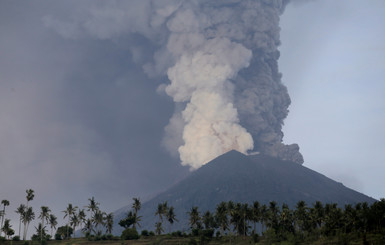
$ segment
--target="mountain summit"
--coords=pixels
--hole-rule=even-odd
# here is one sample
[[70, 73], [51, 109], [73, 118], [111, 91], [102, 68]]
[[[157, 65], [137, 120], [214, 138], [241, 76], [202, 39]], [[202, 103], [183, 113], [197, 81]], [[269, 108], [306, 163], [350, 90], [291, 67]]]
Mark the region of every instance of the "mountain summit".
[[[174, 228], [181, 229], [188, 229], [188, 217], [186, 213], [194, 206], [199, 207], [200, 212], [215, 210], [216, 205], [223, 201], [231, 201], [245, 203], [251, 203], [256, 200], [262, 204], [267, 204], [271, 201], [275, 201], [279, 204], [286, 203], [293, 208], [298, 201], [303, 200], [310, 206], [317, 201], [324, 203], [336, 203], [340, 206], [362, 202], [373, 203], [374, 199], [344, 186], [344, 185], [299, 164], [259, 154], [247, 156], [236, 151], [232, 151], [220, 156], [203, 166], [169, 189], [143, 204], [140, 213], [142, 217], [142, 229], [154, 230], [154, 225], [156, 221], [155, 212], [158, 204], [167, 201], [168, 205], [175, 207], [176, 217], [180, 221], [174, 224]], [[126, 207], [115, 213], [115, 223], [122, 219], [130, 207]], [[120, 227], [114, 227], [117, 234], [121, 231]]]

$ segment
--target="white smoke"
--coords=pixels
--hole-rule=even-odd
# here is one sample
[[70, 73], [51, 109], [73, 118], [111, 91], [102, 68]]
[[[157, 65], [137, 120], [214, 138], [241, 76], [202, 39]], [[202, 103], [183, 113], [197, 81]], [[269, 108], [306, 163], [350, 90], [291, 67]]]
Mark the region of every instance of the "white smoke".
[[[236, 150], [245, 153], [251, 150], [299, 163], [304, 163], [297, 144], [285, 145], [282, 142], [283, 135], [282, 130], [283, 120], [287, 117], [290, 100], [286, 87], [281, 83], [281, 75], [278, 70], [279, 20], [288, 0], [134, 0], [132, 1], [97, 1], [95, 7], [78, 12], [86, 13], [70, 22], [61, 21], [49, 16], [44, 19], [47, 26], [57, 29], [64, 37], [75, 38], [88, 35], [104, 40], [109, 39], [117, 40], [122, 36], [129, 40], [126, 44], [133, 53], [133, 58], [151, 78], [162, 80], [167, 76], [168, 82], [159, 86], [159, 90], [172, 97], [176, 105], [176, 110], [165, 130], [166, 134], [162, 144], [173, 154], [179, 154], [182, 165], [188, 165], [192, 169], [196, 169], [216, 157], [230, 150]], [[147, 40], [145, 45], [134, 41], [138, 36]]]
[[[182, 113], [184, 122], [183, 138], [184, 144], [179, 147], [180, 158], [183, 165], [189, 165], [193, 169], [198, 168], [209, 161], [226, 152], [234, 149], [244, 153], [253, 148], [253, 141], [251, 136], [239, 123], [237, 110], [233, 104], [233, 84], [228, 80], [233, 78], [240, 69], [248, 66], [252, 55], [250, 50], [225, 38], [217, 38], [206, 40], [199, 34], [189, 36], [197, 41], [187, 49], [179, 50], [180, 45], [169, 45], [170, 48], [176, 47], [178, 48], [169, 50], [174, 53], [182, 52], [176, 64], [168, 70], [168, 76], [171, 82], [166, 88], [166, 93], [172, 97], [175, 102], [187, 102], [187, 106]], [[184, 44], [183, 38], [175, 38]]]

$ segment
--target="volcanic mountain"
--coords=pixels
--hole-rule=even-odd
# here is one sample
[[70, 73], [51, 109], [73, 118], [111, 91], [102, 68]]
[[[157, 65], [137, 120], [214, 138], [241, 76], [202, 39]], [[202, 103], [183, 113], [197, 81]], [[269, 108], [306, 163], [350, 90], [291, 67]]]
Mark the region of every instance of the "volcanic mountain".
[[[310, 206], [317, 201], [324, 203], [336, 203], [340, 206], [362, 202], [374, 203], [375, 199], [348, 188], [342, 184], [314, 171], [296, 163], [281, 160], [260, 154], [247, 156], [236, 151], [230, 151], [206, 164], [172, 187], [143, 204], [139, 214], [142, 218], [141, 229], [154, 230], [154, 225], [157, 220], [155, 214], [158, 204], [167, 201], [168, 205], [174, 207], [178, 222], [174, 223], [173, 229], [188, 230], [188, 217], [187, 212], [194, 206], [198, 206], [201, 213], [208, 210], [214, 211], [217, 204], [223, 201], [231, 201], [245, 203], [250, 203], [257, 201], [262, 204], [267, 204], [271, 201], [276, 201], [280, 206], [283, 202], [293, 208], [298, 201], [303, 200]], [[130, 205], [115, 212], [115, 225], [124, 217], [130, 208]], [[119, 234], [123, 229], [117, 225], [114, 228], [114, 233]], [[166, 221], [164, 226], [166, 232], [168, 226]]]

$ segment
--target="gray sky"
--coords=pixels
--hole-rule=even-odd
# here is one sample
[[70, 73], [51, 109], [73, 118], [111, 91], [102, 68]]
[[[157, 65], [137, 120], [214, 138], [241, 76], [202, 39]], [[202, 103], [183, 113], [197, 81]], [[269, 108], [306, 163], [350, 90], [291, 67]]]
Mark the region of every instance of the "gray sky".
[[[30, 187], [36, 191], [35, 209], [47, 204], [59, 216], [69, 202], [79, 206], [86, 205], [87, 199], [94, 195], [106, 211], [113, 211], [137, 196], [144, 198], [167, 187], [187, 174], [189, 169], [180, 165], [178, 159], [171, 157], [161, 146], [164, 129], [174, 112], [174, 105], [168, 96], [157, 93], [158, 86], [165, 81], [148, 78], [140, 67], [152, 51], [143, 49], [147, 41], [139, 37], [116, 37], [116, 33], [123, 32], [130, 28], [141, 28], [141, 9], [147, 9], [137, 1], [140, 8], [131, 11], [132, 16], [117, 23], [130, 23], [129, 27], [117, 24], [116, 29], [104, 28], [99, 18], [89, 23], [85, 32], [57, 20], [83, 20], [81, 9], [87, 9], [86, 1], [80, 3], [76, 9], [67, 2], [56, 1], [44, 2], [28, 2], [0, 1], [0, 198], [12, 202], [8, 214], [14, 216], [13, 212], [19, 204], [25, 202], [25, 190]], [[281, 20], [281, 57], [279, 63], [284, 83], [288, 88], [292, 102], [289, 115], [284, 123], [285, 143], [299, 143], [305, 161], [304, 165], [374, 198], [384, 197], [385, 147], [385, 80], [385, 2], [381, 0], [362, 1], [358, 0], [323, 0], [289, 5]], [[109, 12], [113, 17], [120, 13]], [[149, 34], [143, 28], [143, 35]], [[94, 25], [101, 27], [95, 31]]]
[[284, 129], [286, 141], [299, 143], [305, 159], [305, 166], [324, 174], [374, 198], [384, 197], [385, 149], [385, 17], [385, 2], [380, 0], [362, 1], [338, 1], [324, 0], [322, 1], [313, 1], [307, 4], [289, 5], [281, 19], [281, 56], [279, 64], [283, 77], [283, 82], [287, 85], [292, 101], [289, 115], [286, 120]]

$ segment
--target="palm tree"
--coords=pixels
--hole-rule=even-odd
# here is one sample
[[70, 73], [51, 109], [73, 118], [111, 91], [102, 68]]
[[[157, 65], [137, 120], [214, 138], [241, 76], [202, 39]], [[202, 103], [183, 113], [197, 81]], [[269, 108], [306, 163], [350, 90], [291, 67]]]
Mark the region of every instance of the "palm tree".
[[70, 224], [73, 228], [73, 233], [75, 239], [76, 236], [76, 227], [79, 225], [80, 221], [76, 213], [73, 213], [73, 214], [70, 219]]
[[14, 234], [14, 230], [10, 227], [12, 227], [10, 223], [10, 219], [5, 219], [4, 226], [2, 226], [1, 231], [5, 232], [4, 233], [6, 238], [9, 239], [9, 237], [13, 235]]
[[28, 207], [24, 213], [23, 214], [22, 219], [25, 229], [24, 228], [23, 240], [25, 240], [27, 236], [28, 228], [29, 225], [32, 220], [35, 219], [35, 213], [33, 211], [32, 207]]
[[249, 207], [247, 203], [243, 203], [241, 207], [241, 211], [243, 222], [243, 233], [244, 237], [245, 237], [248, 230], [248, 222], [252, 217], [252, 211]]
[[260, 203], [258, 201], [254, 201], [253, 203], [252, 210], [252, 214], [251, 221], [253, 221], [254, 225], [253, 232], [256, 233], [256, 222], [257, 224], [260, 220]]
[[19, 204], [21, 205], [17, 208], [15, 212], [19, 214], [19, 235], [18, 235], [20, 239], [21, 226], [22, 218], [22, 217], [26, 209], [26, 206], [23, 204]]
[[[91, 217], [92, 220], [92, 218], [95, 214], [96, 211], [99, 210], [99, 203], [95, 201], [95, 198], [93, 197], [88, 199], [89, 203], [89, 205], [85, 207], [88, 209], [86, 210], [90, 212], [89, 217]], [[90, 223], [91, 226], [89, 230], [90, 233], [93, 229], [94, 230], [92, 226], [92, 224], [93, 222]]]
[[217, 205], [215, 215], [216, 222], [218, 225], [221, 231], [221, 234], [224, 235], [224, 232], [227, 230], [228, 226], [227, 208], [227, 204], [225, 202], [221, 202], [221, 203]]
[[26, 190], [27, 196], [26, 195], [27, 202], [26, 206], [28, 209], [29, 205], [28, 207], [29, 204], [29, 201], [33, 200], [34, 196], [34, 190], [30, 189], [28, 189]]
[[303, 201], [299, 201], [296, 206], [296, 210], [294, 212], [296, 227], [296, 228], [299, 232], [303, 232], [307, 230], [308, 226], [308, 207], [307, 207], [305, 202]]
[[157, 207], [157, 209], [155, 213], [155, 217], [157, 214], [159, 218], [159, 222], [162, 222], [163, 220], [163, 215], [165, 215], [167, 211], [168, 208], [167, 203], [168, 202], [163, 202], [165, 203], [159, 203]]
[[315, 224], [315, 228], [321, 228], [323, 222], [324, 212], [323, 204], [319, 201], [315, 201], [317, 202], [313, 205], [312, 212], [312, 214], [311, 214], [314, 220]]
[[97, 229], [99, 225], [104, 225], [105, 213], [99, 210], [96, 210], [92, 219], [92, 220], [95, 225], [95, 226], [97, 233], [101, 233], [101, 231]]
[[205, 229], [209, 229], [214, 228], [215, 224], [214, 218], [211, 212], [210, 211], [206, 211], [203, 216], [202, 219], [203, 224], [205, 225]]
[[41, 240], [42, 243], [43, 234], [44, 224], [45, 219], [48, 223], [49, 221], [49, 214], [51, 211], [48, 207], [44, 206], [43, 207], [42, 205], [40, 214], [38, 218], [40, 218], [42, 222], [41, 221], [42, 227], [43, 229], [40, 230], [41, 232], [40, 236]]
[[92, 225], [92, 221], [91, 219], [87, 219], [84, 223], [85, 225], [83, 229], [81, 230], [85, 233], [91, 234], [91, 232], [92, 232], [96, 233], [95, 232]]
[[107, 227], [106, 231], [107, 230], [106, 232], [109, 234], [113, 233], [112, 232], [113, 226], [113, 213], [108, 213], [110, 214], [107, 214], [105, 218], [106, 222], [106, 229]]
[[261, 229], [261, 230], [263, 234], [264, 228], [266, 228], [268, 220], [269, 220], [269, 215], [267, 206], [264, 203], [261, 207], [260, 212]]
[[134, 208], [134, 212], [136, 215], [141, 208], [141, 203], [139, 199], [140, 198], [133, 198], [133, 202], [134, 201], [132, 205], [133, 210]]
[[83, 228], [83, 223], [85, 223], [86, 219], [86, 215], [84, 209], [79, 209], [77, 216], [78, 216], [81, 231]]
[[[27, 199], [26, 206], [26, 210], [28, 210], [29, 206], [29, 202], [32, 201], [35, 195], [34, 194], [34, 190], [30, 189], [27, 189], [26, 192], [27, 196], [26, 194], [26, 201]], [[23, 238], [25, 241], [25, 238], [27, 231], [26, 232], [27, 228], [26, 226], [30, 223], [23, 222], [24, 224], [24, 233]]]
[[169, 206], [166, 216], [166, 218], [170, 224], [169, 231], [170, 233], [171, 231], [171, 227], [174, 222], [175, 221], [179, 222], [178, 221], [176, 218], [176, 216], [174, 212], [174, 208], [172, 205], [170, 208]]
[[155, 231], [157, 235], [160, 235], [163, 231], [164, 233], [164, 231], [162, 227], [162, 223], [160, 222], [156, 222], [155, 227]]
[[97, 210], [99, 209], [99, 203], [96, 202], [94, 198], [94, 197], [87, 199], [89, 200], [89, 204], [90, 205], [86, 206], [88, 212], [89, 210], [91, 213], [90, 217], [92, 217], [96, 211]]
[[284, 203], [282, 205], [280, 216], [279, 227], [280, 231], [283, 231], [283, 233], [289, 232], [290, 233], [294, 233], [293, 220], [293, 214], [288, 205]]
[[230, 219], [230, 224], [233, 224], [234, 231], [237, 231], [239, 235], [240, 233], [241, 235], [240, 227], [242, 224], [241, 205], [242, 204], [238, 203], [234, 205], [230, 205], [231, 208], [232, 206], [230, 213], [229, 211]]
[[48, 221], [50, 225], [51, 229], [51, 238], [53, 235], [53, 229], [56, 229], [57, 222], [57, 218], [54, 214], [50, 214], [49, 216], [49, 220]]
[[141, 221], [141, 217], [143, 216], [139, 216], [135, 213], [130, 212], [132, 217], [132, 221], [133, 229], [137, 230], [136, 229], [136, 225], [138, 225], [140, 228], [141, 226], [139, 222]]
[[193, 206], [188, 213], [189, 217], [189, 224], [190, 224], [192, 229], [201, 227], [200, 226], [200, 214], [197, 206]]
[[[4, 220], [5, 214], [5, 207], [8, 206], [10, 205], [8, 204], [10, 204], [8, 200], [2, 200], [1, 203], [3, 206], [2, 216], [1, 214], [2, 218], [0, 229], [2, 227], [3, 227]], [[2, 231], [1, 229], [0, 234], [1, 236]]]
[[40, 234], [40, 235], [41, 245], [42, 243], [43, 237], [46, 237], [46, 233], [45, 229], [46, 227], [42, 225], [43, 224], [39, 222], [38, 227], [35, 226], [36, 232], [36, 234]]
[[64, 218], [68, 217], [67, 228], [67, 236], [69, 239], [69, 233], [68, 228], [70, 224], [70, 220], [72, 215], [76, 212], [77, 208], [77, 206], [73, 207], [74, 206], [70, 203], [69, 203], [66, 209], [66, 210], [63, 211], [65, 214], [63, 218], [66, 219]]

